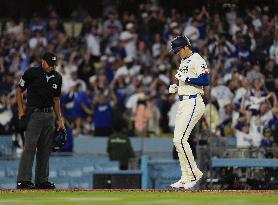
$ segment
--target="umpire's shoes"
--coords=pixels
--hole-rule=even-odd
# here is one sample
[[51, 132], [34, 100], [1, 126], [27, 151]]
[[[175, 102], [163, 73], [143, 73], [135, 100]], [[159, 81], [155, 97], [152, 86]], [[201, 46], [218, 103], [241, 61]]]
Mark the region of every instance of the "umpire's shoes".
[[36, 184], [35, 188], [38, 189], [55, 189], [56, 188], [54, 183], [48, 182], [49, 181], [41, 183]]
[[17, 189], [35, 189], [35, 185], [30, 181], [18, 181], [17, 184]]

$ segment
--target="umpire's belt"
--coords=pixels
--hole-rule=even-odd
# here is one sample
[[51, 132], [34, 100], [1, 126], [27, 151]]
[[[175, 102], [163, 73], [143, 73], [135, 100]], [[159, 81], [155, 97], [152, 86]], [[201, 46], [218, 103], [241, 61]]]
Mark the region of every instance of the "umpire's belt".
[[53, 108], [51, 107], [45, 107], [41, 108], [34, 108], [34, 112], [40, 112], [49, 113], [53, 111]]
[[193, 95], [179, 95], [179, 100], [182, 101], [186, 99], [190, 99], [198, 97], [197, 96], [197, 94]]

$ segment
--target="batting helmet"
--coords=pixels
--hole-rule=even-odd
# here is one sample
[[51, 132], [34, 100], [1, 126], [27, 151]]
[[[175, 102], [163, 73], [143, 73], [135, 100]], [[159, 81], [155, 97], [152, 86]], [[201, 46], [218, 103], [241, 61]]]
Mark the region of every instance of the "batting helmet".
[[54, 135], [53, 141], [53, 145], [52, 150], [55, 151], [59, 151], [63, 145], [64, 145], [67, 140], [67, 135], [66, 130], [57, 130]]
[[174, 38], [171, 42], [171, 51], [175, 53], [176, 54], [180, 49], [185, 47], [186, 46], [190, 48], [191, 48], [191, 44], [189, 40], [186, 36], [178, 36]]

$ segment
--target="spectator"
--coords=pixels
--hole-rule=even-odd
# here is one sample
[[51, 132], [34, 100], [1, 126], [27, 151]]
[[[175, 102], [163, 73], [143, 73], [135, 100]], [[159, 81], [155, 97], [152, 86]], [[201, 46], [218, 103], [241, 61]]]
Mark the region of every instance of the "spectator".
[[34, 13], [30, 23], [30, 30], [33, 32], [37, 30], [45, 31], [46, 27], [46, 23], [44, 19], [37, 13]]
[[29, 40], [29, 47], [32, 49], [34, 49], [38, 47], [46, 47], [47, 45], [47, 40], [45, 36], [43, 36], [43, 30], [35, 30], [34, 33], [34, 37]]
[[115, 36], [118, 32], [118, 35], [122, 30], [122, 24], [118, 19], [116, 12], [112, 11], [111, 10], [108, 14], [108, 19], [104, 21], [103, 27], [103, 31], [105, 36], [109, 36], [110, 31], [108, 30], [113, 29], [115, 30]]
[[93, 118], [95, 131], [94, 134], [96, 136], [106, 136], [104, 137], [110, 136], [110, 135], [112, 131], [112, 110], [113, 106], [115, 106], [117, 102], [116, 96], [112, 93], [110, 93], [111, 95], [112, 101], [108, 98], [108, 94], [106, 94], [102, 92], [98, 92], [95, 97], [93, 102], [94, 108], [94, 120]]
[[63, 42], [61, 41], [64, 35], [67, 35], [65, 34], [64, 33], [64, 29], [62, 25], [60, 23], [57, 15], [53, 15], [55, 16], [50, 17], [49, 22], [48, 22], [46, 30], [47, 30], [46, 36], [48, 41], [50, 45], [51, 44], [55, 46], [61, 46], [59, 45]]
[[[138, 61], [143, 63], [141, 64], [145, 66], [147, 67], [150, 67], [153, 63], [153, 59], [150, 57], [152, 56], [150, 51], [147, 47], [144, 41], [140, 41], [139, 43], [138, 41]], [[140, 67], [137, 71], [137, 75], [139, 73], [140, 69]]]
[[221, 20], [220, 14], [219, 13], [215, 13], [217, 14], [214, 14], [213, 19], [214, 20], [210, 22], [211, 26], [210, 24], [212, 30], [216, 31], [218, 33], [223, 33], [224, 31], [224, 26], [222, 21]]
[[125, 105], [128, 93], [128, 90], [127, 85], [123, 76], [119, 76], [118, 78], [113, 81], [111, 86], [117, 98], [117, 104], [118, 108], [122, 111], [125, 111]]
[[278, 72], [276, 64], [275, 66], [275, 61], [273, 60], [269, 60], [266, 65], [264, 71], [263, 69], [263, 74], [265, 78], [265, 84], [266, 88], [268, 91], [272, 91], [272, 93], [275, 89], [275, 79], [277, 79], [278, 77]]
[[87, 51], [91, 56], [93, 62], [98, 61], [99, 61], [100, 55], [100, 42], [101, 40], [99, 36], [98, 31], [97, 25], [93, 26], [92, 25], [91, 32], [86, 35], [86, 43]]
[[147, 131], [148, 135], [152, 135], [156, 136], [158, 135], [160, 130], [159, 129], [160, 116], [160, 112], [156, 105], [156, 99], [153, 97], [149, 99], [147, 103], [147, 107], [150, 112], [150, 119], [149, 119], [147, 127]]
[[147, 126], [152, 114], [150, 109], [147, 106], [147, 104], [146, 99], [141, 97], [138, 101], [137, 103], [137, 107], [135, 113], [135, 128], [137, 135], [137, 136], [142, 137], [146, 137], [147, 135]]
[[270, 59], [274, 60], [277, 66], [278, 62], [278, 34], [276, 34], [274, 40], [274, 41], [269, 50]]
[[7, 23], [7, 34], [11, 34], [18, 35], [22, 34], [23, 30], [23, 26], [22, 25], [19, 21], [19, 20], [14, 18], [10, 20]]
[[93, 94], [92, 90], [87, 89], [86, 91], [82, 91], [81, 88], [81, 84], [78, 84], [76, 89], [77, 91], [77, 95], [74, 101], [74, 103], [72, 111], [70, 115], [74, 120], [75, 124], [75, 131], [74, 135], [78, 135], [81, 131], [82, 125], [82, 121], [85, 120], [93, 114], [93, 106], [92, 108], [93, 102]]
[[263, 136], [265, 137], [261, 140], [260, 147], [264, 148], [268, 148], [272, 147], [273, 142], [273, 138], [271, 130], [267, 128], [266, 127], [263, 131]]
[[241, 125], [238, 130], [237, 128], [235, 132], [236, 140], [236, 146], [239, 148], [246, 148], [250, 147], [254, 144], [253, 141], [252, 135], [249, 132], [249, 124], [244, 122], [243, 121]]
[[207, 90], [205, 90], [205, 97], [206, 103], [204, 115], [205, 127], [207, 129], [211, 132], [215, 134], [216, 133], [216, 129], [217, 127], [220, 123], [220, 118], [218, 110], [218, 105], [216, 99], [214, 102], [211, 98], [211, 95], [209, 91]]
[[212, 87], [211, 91], [211, 95], [212, 99], [217, 99], [217, 100], [219, 107], [220, 120], [223, 121], [225, 117], [225, 113], [224, 106], [225, 102], [231, 102], [232, 98], [233, 98], [233, 94], [230, 90], [226, 85], [218, 85], [217, 80], [211, 80]]
[[107, 147], [107, 151], [109, 155], [109, 159], [111, 160], [115, 160], [120, 162], [120, 164], [119, 168], [122, 170], [127, 170], [128, 168], [129, 159], [134, 157], [135, 156], [130, 140], [126, 134], [125, 131], [125, 124], [126, 124], [122, 118], [121, 120], [117, 121], [113, 126], [114, 132], [109, 138]]
[[266, 94], [268, 93], [263, 89], [263, 81], [259, 80], [261, 79], [256, 79], [253, 83], [253, 89], [250, 90], [250, 92], [246, 93], [244, 100], [242, 102], [245, 107], [244, 109], [246, 108], [253, 113], [251, 114], [253, 115], [257, 115], [259, 110], [260, 104], [264, 102], [271, 96]]
[[128, 23], [126, 26], [126, 30], [120, 33], [120, 37], [119, 37], [123, 44], [126, 52], [127, 57], [136, 58], [136, 52], [137, 34], [135, 32], [134, 28], [134, 24], [132, 23]]
[[235, 52], [236, 50], [235, 46], [230, 42], [227, 40], [224, 34], [220, 34], [222, 35], [216, 35], [216, 41], [212, 42], [208, 47], [210, 52], [215, 60], [219, 60], [230, 59]]
[[253, 27], [254, 25], [255, 31], [259, 31], [260, 27], [261, 29], [262, 24], [259, 13], [258, 7], [256, 8], [254, 8], [250, 10], [251, 9], [247, 9], [247, 12], [249, 17], [252, 22]]
[[228, 101], [227, 100], [224, 104], [225, 114], [223, 120], [219, 126], [218, 126], [220, 131], [220, 135], [223, 137], [230, 137], [234, 136], [234, 133], [231, 127], [232, 127], [232, 117], [233, 111], [232, 104]]
[[236, 20], [236, 23], [232, 25], [231, 29], [231, 33], [233, 36], [238, 32], [239, 32], [243, 35], [246, 35], [247, 33], [247, 27], [242, 18], [240, 17], [239, 16]]
[[198, 27], [199, 25], [198, 21], [194, 19], [193, 22], [188, 24], [185, 28], [183, 34], [189, 38], [192, 42], [193, 47], [194, 47], [198, 44], [196, 44], [199, 39], [200, 35]]

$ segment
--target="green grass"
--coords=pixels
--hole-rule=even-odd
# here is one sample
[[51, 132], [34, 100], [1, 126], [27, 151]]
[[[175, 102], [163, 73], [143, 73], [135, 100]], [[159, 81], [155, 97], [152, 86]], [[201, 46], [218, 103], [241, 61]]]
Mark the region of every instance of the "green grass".
[[278, 193], [261, 193], [259, 194], [243, 192], [245, 193], [231, 192], [159, 192], [80, 192], [75, 192], [5, 192], [0, 193], [0, 205], [57, 205], [123, 205], [188, 205], [278, 205]]

